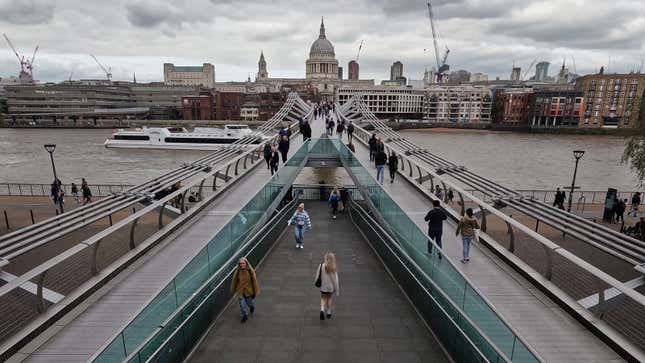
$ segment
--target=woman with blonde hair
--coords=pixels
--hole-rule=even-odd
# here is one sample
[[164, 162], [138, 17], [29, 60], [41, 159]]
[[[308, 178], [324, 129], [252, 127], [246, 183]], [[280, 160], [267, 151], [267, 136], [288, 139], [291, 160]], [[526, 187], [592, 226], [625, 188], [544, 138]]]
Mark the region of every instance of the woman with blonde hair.
[[294, 235], [296, 242], [296, 248], [302, 249], [304, 242], [304, 236], [305, 230], [308, 230], [312, 228], [310, 219], [308, 214], [304, 208], [304, 203], [300, 203], [297, 209], [294, 214], [287, 222], [288, 225], [294, 225]]
[[245, 257], [239, 258], [238, 266], [234, 272], [231, 283], [231, 291], [237, 296], [242, 316], [241, 322], [245, 323], [247, 320], [248, 313], [253, 314], [255, 309], [254, 304], [254, 299], [259, 293], [259, 283], [258, 283], [255, 271], [249, 262]]
[[331, 252], [327, 252], [324, 257], [324, 262], [319, 265], [316, 277], [315, 286], [320, 288], [321, 294], [321, 303], [320, 320], [324, 320], [326, 315], [326, 319], [331, 319], [332, 297], [333, 294], [339, 295], [339, 283], [336, 260], [335, 255]]

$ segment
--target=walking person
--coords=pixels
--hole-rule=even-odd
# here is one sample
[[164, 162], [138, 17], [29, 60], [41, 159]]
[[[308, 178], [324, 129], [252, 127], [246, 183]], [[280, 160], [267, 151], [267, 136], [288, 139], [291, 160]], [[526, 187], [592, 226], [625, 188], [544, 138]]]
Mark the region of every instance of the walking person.
[[439, 185], [436, 185], [435, 188], [435, 195], [440, 201], [444, 201], [445, 196], [444, 192]]
[[636, 216], [637, 218], [639, 211], [639, 207], [641, 203], [641, 194], [640, 192], [636, 192], [632, 197], [631, 202], [631, 212], [635, 218]]
[[336, 125], [333, 119], [330, 119], [329, 124], [330, 136], [333, 136], [334, 134], [334, 130]]
[[339, 293], [339, 281], [337, 269], [337, 265], [335, 255], [331, 252], [327, 252], [324, 257], [324, 262], [319, 265], [316, 275], [315, 286], [320, 288], [321, 295], [320, 308], [320, 315], [319, 313], [320, 320], [331, 319], [332, 315], [332, 297], [335, 292], [338, 297]]
[[354, 144], [350, 142], [350, 143], [347, 144], [348, 149], [353, 153], [355, 153], [355, 148]]
[[628, 200], [624, 199], [625, 200], [618, 200], [616, 210], [616, 219], [617, 223], [620, 222], [624, 223], [625, 222], [624, 218], [624, 214], [627, 208], [627, 204]]
[[461, 232], [463, 247], [462, 258], [461, 262], [465, 263], [469, 262], [469, 255], [470, 245], [475, 237], [475, 230], [480, 228], [479, 224], [476, 218], [473, 217], [473, 211], [470, 207], [466, 211], [466, 215], [462, 217], [457, 227], [456, 236], [458, 236]]
[[309, 139], [311, 139], [312, 131], [311, 126], [309, 122], [305, 122], [305, 124], [303, 130], [303, 136], [304, 140]]
[[274, 145], [271, 149], [271, 156], [269, 162], [270, 167], [271, 175], [274, 175], [275, 172], [277, 172], [279, 163], [279, 155], [277, 150], [275, 146]]
[[393, 152], [392, 151], [388, 159], [388, 165], [390, 174], [391, 182], [392, 183], [394, 182], [395, 176], [398, 169], [398, 159], [397, 155]]
[[248, 314], [253, 315], [255, 309], [254, 300], [260, 293], [259, 285], [255, 271], [249, 262], [244, 256], [239, 261], [236, 269], [232, 277], [231, 286], [231, 291], [237, 296], [241, 312], [241, 323], [245, 323], [248, 318]]
[[454, 197], [454, 192], [452, 188], [449, 188], [447, 195], [447, 201], [452, 204]]
[[58, 207], [59, 202], [60, 190], [58, 183], [54, 182], [51, 185], [50, 192], [53, 202], [56, 207]]
[[264, 146], [263, 152], [265, 161], [267, 165], [267, 169], [270, 169], [270, 163], [272, 151], [272, 148], [270, 142], [266, 142]]
[[[440, 208], [440, 204], [439, 200], [433, 200], [433, 208], [427, 214], [424, 219], [428, 224], [428, 235], [429, 239], [428, 244], [428, 254], [432, 254], [432, 239], [437, 244], [440, 250], [442, 249], [442, 242], [443, 222], [447, 220], [447, 216], [445, 212]], [[443, 258], [439, 250], [438, 255], [439, 259]]]
[[282, 136], [282, 137], [279, 143], [278, 148], [282, 156], [282, 161], [284, 165], [287, 161], [287, 157], [290, 145], [289, 138], [286, 136]]
[[71, 193], [74, 199], [77, 204], [80, 203], [79, 197], [78, 186], [74, 183], [72, 183], [71, 186]]
[[91, 196], [92, 198], [92, 193], [88, 185], [85, 181], [85, 179], [83, 179], [84, 183], [82, 185], [81, 190], [83, 198], [83, 205], [85, 205], [92, 202]]
[[353, 134], [355, 129], [352, 121], [350, 121], [347, 127], [347, 129], [348, 143], [351, 144], [353, 140]]
[[328, 206], [332, 208], [332, 219], [336, 219], [339, 208], [339, 204], [341, 201], [340, 194], [337, 188], [335, 188], [332, 192], [329, 198], [328, 202]]
[[294, 235], [296, 242], [296, 248], [303, 249], [304, 240], [304, 236], [305, 230], [308, 230], [312, 228], [311, 221], [308, 214], [304, 208], [304, 203], [300, 203], [297, 209], [294, 214], [291, 218], [287, 223], [289, 225], [294, 225]]
[[372, 135], [368, 142], [369, 148], [370, 161], [374, 161], [374, 157], [376, 152], [376, 134], [372, 134]]
[[345, 130], [345, 128], [344, 121], [339, 121], [336, 129], [338, 137], [342, 140], [343, 133]]
[[387, 156], [385, 152], [383, 150], [379, 149], [376, 153], [375, 158], [375, 164], [377, 171], [376, 178], [378, 182], [382, 185], [384, 182], [384, 173], [385, 165], [387, 162]]

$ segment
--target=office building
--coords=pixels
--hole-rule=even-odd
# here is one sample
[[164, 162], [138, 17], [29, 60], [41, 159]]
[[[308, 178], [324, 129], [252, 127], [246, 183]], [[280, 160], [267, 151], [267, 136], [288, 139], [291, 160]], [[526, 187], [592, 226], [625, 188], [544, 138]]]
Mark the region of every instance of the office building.
[[208, 88], [212, 88], [215, 83], [215, 69], [213, 65], [209, 63], [205, 63], [201, 66], [176, 66], [170, 63], [164, 63], [164, 84], [171, 86], [200, 86]]

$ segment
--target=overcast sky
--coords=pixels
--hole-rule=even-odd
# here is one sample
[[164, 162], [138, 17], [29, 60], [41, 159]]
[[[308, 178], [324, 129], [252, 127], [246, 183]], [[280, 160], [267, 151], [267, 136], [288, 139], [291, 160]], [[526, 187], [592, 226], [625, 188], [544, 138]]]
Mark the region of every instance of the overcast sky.
[[[328, 38], [335, 46], [337, 58], [347, 73], [347, 62], [356, 57], [359, 42], [365, 40], [360, 58], [361, 78], [389, 79], [389, 67], [395, 59], [404, 62], [404, 74], [410, 79], [421, 79], [424, 68], [435, 65], [432, 39], [425, 0], [331, 0], [325, 1], [261, 0], [171, 0], [0, 0], [0, 31], [6, 33], [20, 52], [31, 55], [36, 44], [41, 46], [35, 62], [35, 78], [42, 81], [58, 81], [69, 78], [102, 78], [103, 74], [88, 54], [93, 53], [107, 66], [111, 67], [116, 80], [130, 80], [135, 72], [139, 81], [163, 80], [162, 62], [171, 62], [180, 65], [195, 65], [207, 62], [215, 64], [217, 81], [245, 80], [248, 75], [255, 76], [260, 50], [264, 50], [270, 77], [303, 77], [310, 45], [318, 36], [320, 17], [324, 15]], [[557, 73], [564, 57], [573, 71], [573, 57], [579, 74], [595, 72], [611, 58], [611, 71], [622, 72], [638, 69], [645, 56], [645, 0], [433, 0], [436, 24], [441, 36], [440, 50], [450, 47], [449, 63], [452, 70], [463, 69], [508, 78], [513, 60], [524, 69], [535, 59], [551, 62], [550, 74]], [[0, 77], [16, 75], [19, 68], [15, 57], [2, 38], [0, 52]]]

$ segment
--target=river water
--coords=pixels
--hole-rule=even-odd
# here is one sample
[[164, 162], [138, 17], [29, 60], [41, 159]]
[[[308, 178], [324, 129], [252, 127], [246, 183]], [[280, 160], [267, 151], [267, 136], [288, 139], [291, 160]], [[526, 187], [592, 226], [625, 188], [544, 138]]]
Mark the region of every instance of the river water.
[[[549, 189], [570, 184], [574, 164], [571, 150], [578, 149], [587, 150], [579, 166], [577, 184], [585, 190], [601, 190], [612, 187], [627, 191], [636, 189], [636, 179], [627, 166], [620, 163], [624, 142], [624, 138], [601, 136], [543, 135], [503, 132], [460, 130], [405, 130], [400, 133], [410, 140], [454, 162], [468, 167], [473, 171], [515, 189]], [[0, 182], [25, 183], [49, 183], [52, 179], [52, 171], [48, 153], [44, 150], [43, 145], [50, 142], [58, 145], [54, 154], [58, 176], [65, 182], [79, 181], [83, 176], [92, 184], [137, 184], [205, 155], [207, 151], [189, 151], [106, 149], [102, 144], [111, 134], [113, 130], [77, 129], [0, 129]], [[329, 183], [342, 182], [343, 177], [336, 180], [332, 172], [310, 172], [298, 181], [316, 183], [322, 179]]]

